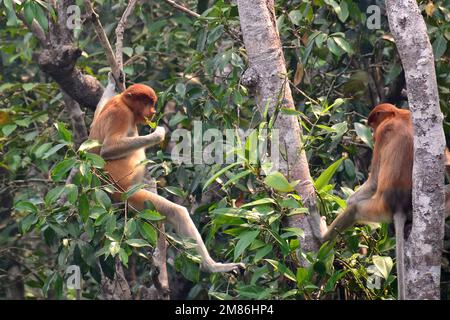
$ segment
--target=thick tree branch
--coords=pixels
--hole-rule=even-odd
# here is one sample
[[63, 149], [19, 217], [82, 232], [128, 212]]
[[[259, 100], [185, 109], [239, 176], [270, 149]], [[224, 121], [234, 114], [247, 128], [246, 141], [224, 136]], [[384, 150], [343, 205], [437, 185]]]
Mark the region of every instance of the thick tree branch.
[[94, 77], [82, 73], [79, 69], [75, 68], [76, 61], [81, 55], [81, 50], [71, 45], [56, 45], [41, 51], [38, 57], [38, 63], [41, 69], [55, 80], [64, 92], [68, 94], [81, 105], [95, 110], [97, 104], [101, 97], [103, 92], [103, 88], [100, 82]]

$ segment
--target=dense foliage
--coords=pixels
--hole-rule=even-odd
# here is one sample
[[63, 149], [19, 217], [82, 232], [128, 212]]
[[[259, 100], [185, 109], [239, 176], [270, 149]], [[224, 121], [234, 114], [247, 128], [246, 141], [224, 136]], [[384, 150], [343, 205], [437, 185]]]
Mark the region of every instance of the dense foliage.
[[[158, 193], [192, 209], [193, 217], [214, 257], [222, 261], [244, 261], [248, 267], [240, 274], [207, 274], [200, 271], [197, 257], [186, 241], [169, 233], [169, 272], [180, 288], [178, 294], [180, 298], [251, 299], [390, 299], [396, 296], [393, 234], [387, 225], [358, 226], [346, 231], [336, 243], [326, 244], [317, 252], [299, 252], [303, 231], [283, 225], [284, 216], [306, 213], [300, 198], [293, 190], [291, 182], [277, 172], [265, 176], [265, 164], [251, 159], [252, 144], [264, 140], [263, 129], [271, 131], [274, 118], [258, 118], [252, 93], [240, 82], [247, 60], [240, 33], [237, 6], [231, 1], [183, 1], [190, 8], [203, 15], [197, 20], [159, 1], [144, 1], [129, 18], [124, 51], [129, 83], [147, 83], [159, 93], [158, 109], [162, 111], [169, 100], [174, 102], [177, 110], [166, 119], [170, 128], [192, 129], [195, 121], [202, 121], [203, 128], [232, 129], [240, 145], [231, 151], [237, 160], [231, 164], [178, 164], [172, 160], [167, 150], [156, 148], [149, 153], [148, 169], [159, 182]], [[77, 293], [65, 286], [65, 271], [69, 265], [80, 265], [83, 277], [83, 298], [98, 299], [102, 277], [114, 277], [114, 259], [121, 260], [134, 293], [152, 283], [150, 254], [157, 240], [157, 222], [164, 217], [150, 208], [139, 213], [129, 211], [124, 216], [124, 203], [110, 203], [111, 185], [104, 185], [103, 159], [89, 152], [91, 142], [76, 146], [61, 91], [39, 68], [32, 58], [39, 45], [28, 29], [16, 16], [17, 11], [35, 18], [43, 27], [51, 16], [39, 0], [30, 0], [13, 10], [10, 0], [2, 0], [0, 4], [0, 180], [1, 205], [0, 218], [0, 298], [10, 297], [15, 289], [28, 299], [42, 298], [73, 299]], [[366, 8], [372, 1], [330, 0], [278, 0], [276, 4], [277, 22], [297, 111], [294, 115], [303, 125], [305, 146], [322, 213], [330, 220], [345, 207], [345, 198], [367, 178], [372, 146], [371, 133], [363, 120], [377, 101], [387, 101], [406, 106], [403, 71], [384, 13], [384, 1], [375, 1], [382, 11], [380, 29], [368, 29]], [[445, 0], [419, 1], [433, 47], [443, 115], [450, 113], [450, 62], [448, 52], [450, 36], [450, 8]], [[105, 55], [90, 24], [86, 23], [73, 34], [83, 53], [76, 66], [105, 83], [109, 69]], [[125, 7], [125, 1], [100, 0], [95, 3], [105, 29], [112, 39], [115, 26]], [[448, 254], [443, 255], [442, 298], [450, 296]], [[74, 166], [80, 170], [71, 184], [64, 184], [68, 174]], [[256, 129], [243, 140], [238, 139], [237, 129]], [[296, 251], [311, 263], [306, 269], [300, 266]], [[88, 127], [94, 110], [85, 110]], [[448, 138], [450, 124], [446, 121], [445, 130]], [[83, 11], [83, 1], [77, 1]]]

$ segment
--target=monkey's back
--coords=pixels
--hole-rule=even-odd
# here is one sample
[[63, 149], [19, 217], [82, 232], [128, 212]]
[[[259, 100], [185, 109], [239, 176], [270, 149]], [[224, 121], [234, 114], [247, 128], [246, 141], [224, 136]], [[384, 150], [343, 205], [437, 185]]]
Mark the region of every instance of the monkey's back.
[[412, 205], [412, 199], [411, 195], [412, 183], [413, 145], [413, 131], [411, 119], [409, 111], [401, 110], [396, 116], [383, 122], [379, 127], [376, 133], [376, 144], [382, 145], [378, 150], [380, 158], [380, 167], [384, 169], [378, 172], [378, 177], [377, 194], [383, 198], [392, 214], [399, 211], [406, 213], [411, 211]]

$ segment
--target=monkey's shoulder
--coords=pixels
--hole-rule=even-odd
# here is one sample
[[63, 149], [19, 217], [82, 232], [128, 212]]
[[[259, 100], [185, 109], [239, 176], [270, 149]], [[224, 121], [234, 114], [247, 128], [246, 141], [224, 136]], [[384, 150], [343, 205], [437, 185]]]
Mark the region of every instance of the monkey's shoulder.
[[117, 101], [110, 101], [104, 108], [99, 116], [99, 120], [101, 121], [110, 120], [116, 121], [117, 123], [126, 121], [125, 122], [133, 117], [131, 110], [124, 105], [116, 102]]
[[399, 120], [398, 119], [394, 119], [392, 120], [383, 122], [379, 127], [377, 130], [377, 134], [379, 138], [385, 138], [394, 136], [398, 137], [400, 136], [406, 139], [412, 138], [412, 128], [408, 122]]

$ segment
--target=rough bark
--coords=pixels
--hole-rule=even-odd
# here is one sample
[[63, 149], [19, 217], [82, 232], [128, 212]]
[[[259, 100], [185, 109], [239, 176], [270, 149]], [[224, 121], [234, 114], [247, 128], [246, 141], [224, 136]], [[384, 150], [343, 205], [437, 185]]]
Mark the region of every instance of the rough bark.
[[94, 110], [103, 93], [103, 88], [101, 84], [96, 78], [81, 72], [75, 65], [82, 52], [80, 49], [70, 44], [71, 45], [57, 45], [43, 50], [39, 53], [38, 64], [43, 71], [52, 77], [55, 82], [73, 99], [81, 105]]
[[445, 145], [445, 140], [442, 126], [443, 118], [440, 110], [434, 63], [434, 58], [427, 32], [426, 26], [415, 0], [387, 0], [386, 4], [390, 28], [395, 40], [405, 73], [408, 99], [413, 121], [414, 137], [413, 188], [412, 192], [413, 204], [413, 215], [412, 230], [405, 244], [406, 260], [406, 299], [439, 299], [441, 260], [444, 231], [444, 165], [443, 156]]
[[92, 76], [82, 73], [79, 69], [75, 67], [77, 60], [81, 55], [81, 50], [73, 44], [72, 37], [72, 31], [66, 26], [68, 6], [75, 4], [75, 0], [60, 0], [56, 3], [51, 3], [58, 12], [58, 21], [49, 20], [49, 32], [46, 33], [38, 23], [34, 20], [30, 25], [22, 13], [18, 11], [17, 15], [38, 40], [42, 49], [35, 56], [40, 68], [54, 80], [68, 95], [82, 106], [95, 110], [97, 104], [103, 92], [103, 88], [100, 82]]
[[[248, 57], [249, 66], [243, 76], [243, 84], [255, 88], [257, 104], [261, 113], [269, 102], [269, 115], [273, 113], [281, 97], [281, 108], [295, 109], [294, 103], [288, 81], [284, 57], [280, 40], [276, 25], [276, 20], [273, 0], [238, 0], [237, 2], [243, 38]], [[279, 114], [274, 127], [279, 129], [280, 143], [280, 148], [285, 150], [287, 159], [280, 158], [280, 170], [291, 180], [301, 180], [296, 189], [304, 203], [308, 207], [310, 212], [309, 216], [296, 215], [289, 219], [288, 224], [293, 227], [302, 228], [305, 232], [305, 239], [301, 239], [302, 249], [306, 251], [318, 250], [319, 242], [315, 236], [320, 236], [318, 215], [316, 205], [315, 191], [309, 170], [308, 163], [302, 143], [302, 131], [297, 117], [288, 115]]]

